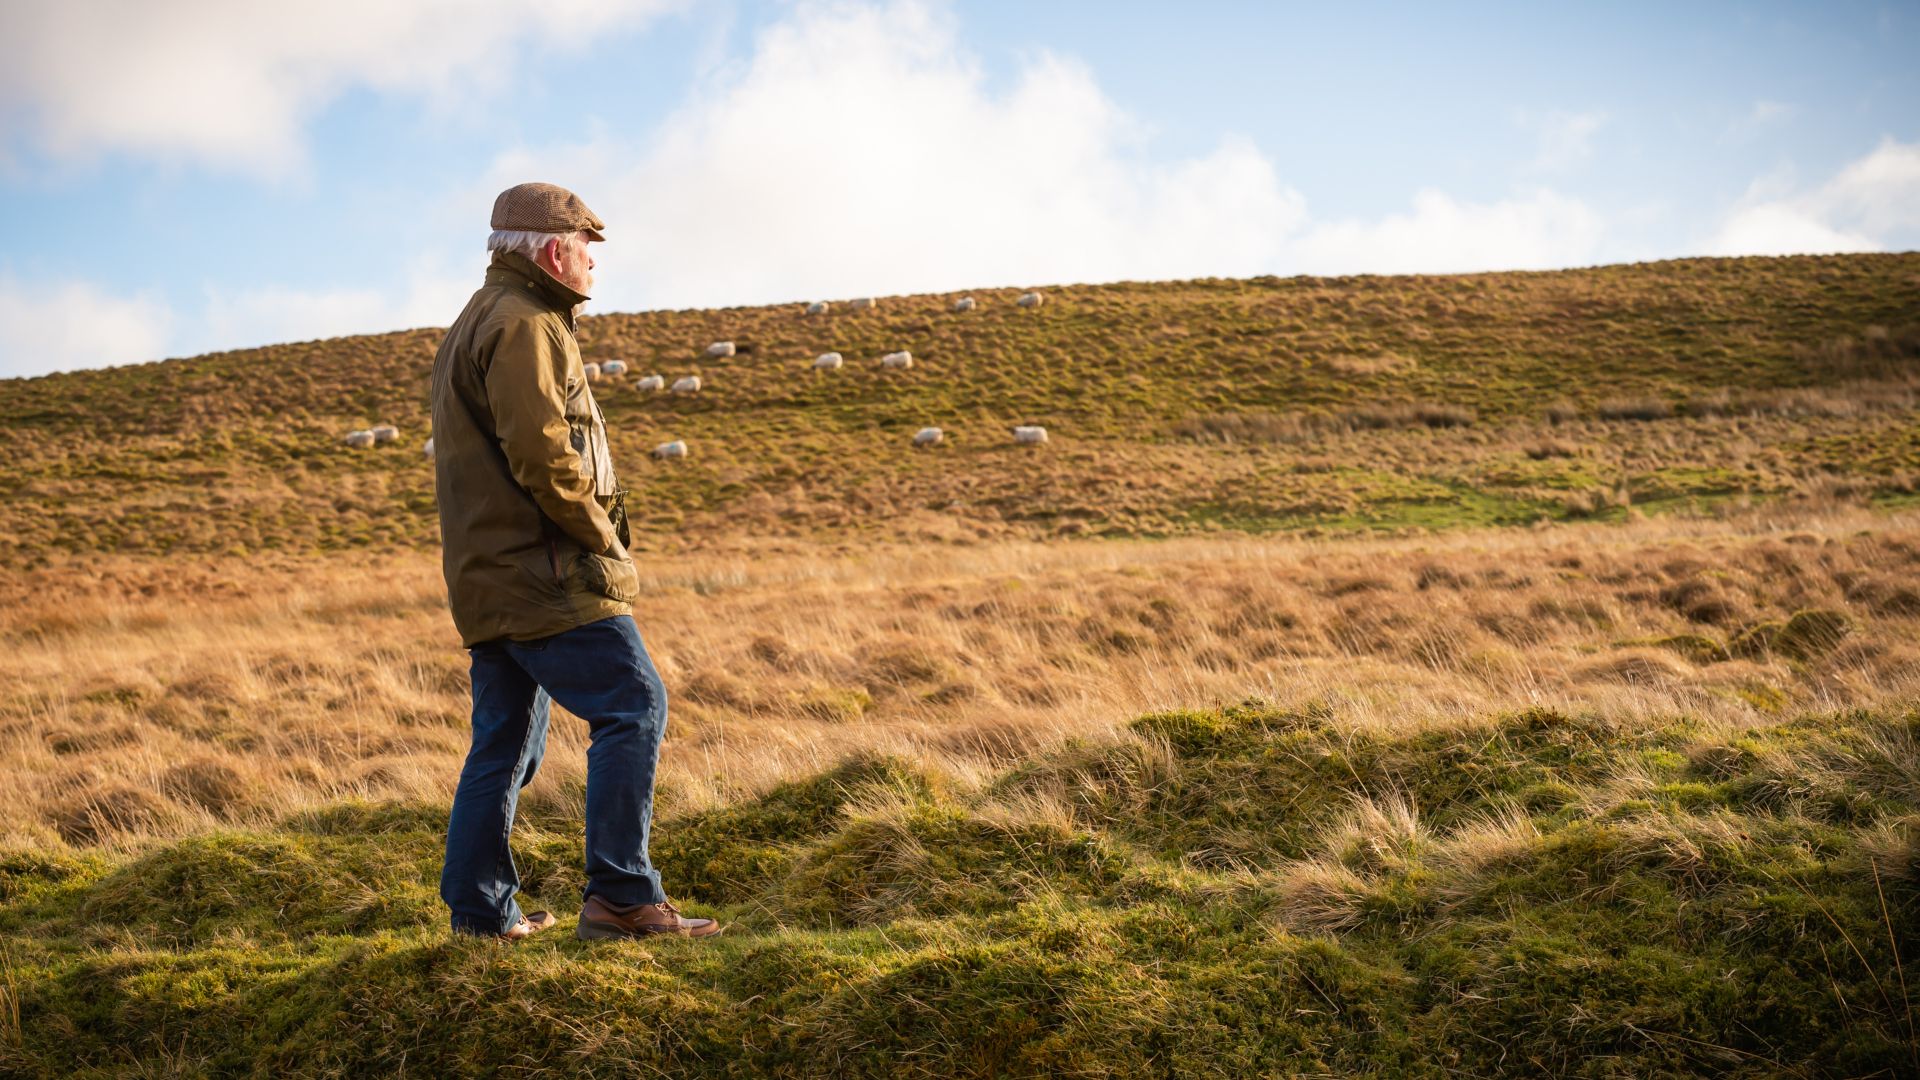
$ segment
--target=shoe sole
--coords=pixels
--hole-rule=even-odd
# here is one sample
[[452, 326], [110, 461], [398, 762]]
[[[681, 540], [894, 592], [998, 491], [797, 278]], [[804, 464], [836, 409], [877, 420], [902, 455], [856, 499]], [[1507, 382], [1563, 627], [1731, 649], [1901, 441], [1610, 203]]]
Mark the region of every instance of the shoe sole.
[[719, 932], [719, 926], [705, 934], [697, 934], [681, 929], [630, 929], [620, 925], [581, 918], [576, 928], [576, 938], [583, 941], [602, 940], [637, 939], [654, 936], [677, 936], [684, 937], [711, 936]]

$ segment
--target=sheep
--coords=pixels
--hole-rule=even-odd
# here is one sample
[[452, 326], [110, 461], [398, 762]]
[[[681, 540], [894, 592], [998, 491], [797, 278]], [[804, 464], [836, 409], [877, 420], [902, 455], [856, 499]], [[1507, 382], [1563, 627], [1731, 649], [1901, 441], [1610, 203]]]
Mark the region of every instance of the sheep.
[[671, 387], [671, 392], [677, 394], [696, 393], [702, 389], [702, 379], [698, 376], [686, 376], [675, 381]]
[[430, 463], [436, 461], [435, 452], [435, 444], [433, 439], [429, 438], [425, 443], [422, 453]]
[[842, 365], [843, 359], [841, 354], [837, 352], [826, 352], [817, 357], [813, 364], [814, 370], [838, 370]]
[[957, 313], [961, 313], [973, 311], [977, 306], [976, 301], [971, 297], [963, 297], [955, 301], [952, 309]]
[[854, 310], [859, 311], [872, 309], [877, 306], [877, 300], [873, 298], [870, 297], [866, 298], [859, 298], [852, 301], [850, 307]]
[[1048, 444], [1048, 433], [1044, 427], [1035, 425], [1025, 425], [1012, 428], [1012, 434], [1017, 444], [1044, 445]]
[[375, 436], [371, 430], [357, 430], [347, 434], [344, 439], [345, 444], [350, 447], [359, 448], [367, 448], [375, 445]]
[[396, 426], [385, 424], [375, 426], [369, 430], [378, 446], [397, 441], [400, 434]]
[[830, 310], [830, 306], [827, 302], [821, 301], [816, 301], [808, 305], [805, 313], [810, 316], [827, 314]]
[[1045, 295], [1037, 290], [1022, 294], [1016, 302], [1019, 308], [1037, 308], [1043, 305], [1045, 301]]
[[613, 377], [625, 374], [629, 367], [624, 361], [616, 360], [604, 361], [600, 366], [601, 373], [606, 376]]
[[944, 436], [943, 429], [936, 427], [926, 427], [916, 432], [912, 439], [912, 445], [917, 446], [930, 446], [937, 445], [943, 441]]
[[715, 358], [724, 358], [733, 357], [736, 353], [736, 343], [729, 341], [711, 343], [706, 350], [706, 355]]
[[688, 457], [688, 446], [684, 440], [674, 440], [674, 441], [658, 445], [652, 452], [652, 456], [658, 459], [683, 459]]
[[602, 370], [599, 364], [592, 362], [583, 363], [583, 371], [586, 379], [590, 382], [598, 381], [602, 374]]
[[647, 392], [661, 391], [666, 386], [664, 377], [656, 374], [644, 377], [638, 380], [635, 386], [636, 390]]
[[910, 352], [904, 350], [883, 355], [880, 360], [881, 368], [891, 370], [899, 370], [910, 369], [913, 365], [913, 359]]

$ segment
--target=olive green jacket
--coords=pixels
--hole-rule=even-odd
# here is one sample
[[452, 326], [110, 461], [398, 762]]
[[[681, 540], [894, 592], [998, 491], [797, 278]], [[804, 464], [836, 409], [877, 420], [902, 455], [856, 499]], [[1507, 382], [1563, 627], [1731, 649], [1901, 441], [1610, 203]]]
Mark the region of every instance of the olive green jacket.
[[608, 450], [604, 420], [589, 391], [574, 333], [573, 312], [586, 299], [520, 255], [496, 252], [483, 284], [446, 334], [433, 363], [432, 407], [443, 562], [453, 620], [466, 646], [501, 638], [526, 641], [631, 611], [638, 579], [626, 547], [623, 501]]

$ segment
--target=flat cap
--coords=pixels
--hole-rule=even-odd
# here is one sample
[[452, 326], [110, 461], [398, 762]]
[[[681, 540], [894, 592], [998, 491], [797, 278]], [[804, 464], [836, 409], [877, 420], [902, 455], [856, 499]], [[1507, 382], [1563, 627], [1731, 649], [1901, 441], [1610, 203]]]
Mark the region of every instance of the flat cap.
[[552, 233], [586, 231], [592, 241], [604, 241], [604, 223], [573, 193], [556, 185], [541, 183], [522, 183], [501, 193], [496, 200], [492, 213], [491, 224], [492, 229]]

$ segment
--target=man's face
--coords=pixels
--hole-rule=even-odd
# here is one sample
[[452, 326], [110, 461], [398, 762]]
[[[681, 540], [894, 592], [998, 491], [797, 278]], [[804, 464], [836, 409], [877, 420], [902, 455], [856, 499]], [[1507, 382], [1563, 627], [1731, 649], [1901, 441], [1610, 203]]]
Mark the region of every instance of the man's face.
[[559, 281], [575, 291], [584, 295], [590, 295], [594, 279], [591, 272], [595, 263], [588, 249], [588, 241], [583, 233], [576, 233], [570, 241], [552, 241], [544, 252], [549, 257], [543, 260], [543, 267]]

